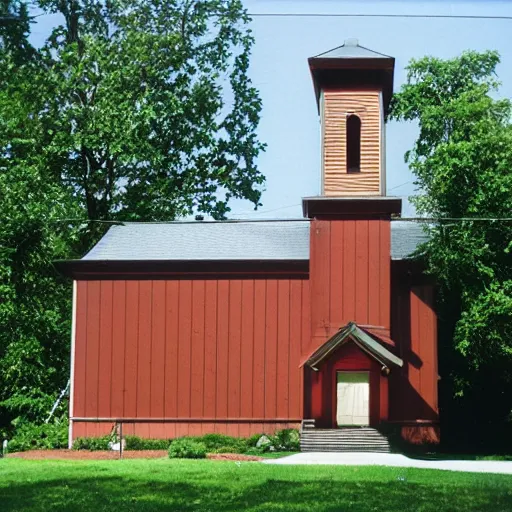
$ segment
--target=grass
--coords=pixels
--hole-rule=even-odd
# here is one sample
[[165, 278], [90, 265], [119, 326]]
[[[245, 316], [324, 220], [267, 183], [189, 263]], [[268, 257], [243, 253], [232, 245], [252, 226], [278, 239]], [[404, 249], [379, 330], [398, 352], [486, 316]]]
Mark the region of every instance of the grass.
[[275, 459], [285, 457], [296, 454], [301, 452], [281, 452], [278, 451], [274, 452], [267, 452], [255, 454], [258, 456], [264, 458], [271, 459]]
[[512, 461], [512, 455], [481, 455], [453, 453], [433, 452], [431, 453], [420, 454], [416, 453], [406, 453], [407, 457], [416, 459], [429, 460], [456, 460], [489, 461]]
[[137, 511], [298, 511], [393, 511], [438, 512], [446, 510], [455, 512], [486, 511], [498, 512], [512, 510], [512, 476], [447, 472], [427, 470], [372, 467], [316, 466], [272, 466], [254, 463], [172, 460], [78, 461], [32, 461], [3, 458], [0, 462], [0, 508], [1, 512], [24, 511], [91, 511], [98, 512], [110, 510]]

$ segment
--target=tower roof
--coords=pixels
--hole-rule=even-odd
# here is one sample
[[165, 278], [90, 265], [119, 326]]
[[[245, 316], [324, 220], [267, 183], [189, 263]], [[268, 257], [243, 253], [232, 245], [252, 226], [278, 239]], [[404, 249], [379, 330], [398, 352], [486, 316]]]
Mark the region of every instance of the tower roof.
[[394, 58], [359, 45], [358, 39], [347, 39], [343, 45], [308, 59], [309, 65], [313, 79], [318, 104], [322, 88], [331, 87], [345, 88], [364, 87], [377, 87], [382, 89], [384, 108], [387, 110], [393, 91], [394, 66], [395, 62]]
[[335, 48], [322, 53], [312, 58], [313, 59], [323, 59], [327, 58], [336, 59], [356, 59], [365, 58], [388, 59], [394, 59], [389, 56], [369, 49], [359, 45], [358, 39], [347, 39], [344, 44]]

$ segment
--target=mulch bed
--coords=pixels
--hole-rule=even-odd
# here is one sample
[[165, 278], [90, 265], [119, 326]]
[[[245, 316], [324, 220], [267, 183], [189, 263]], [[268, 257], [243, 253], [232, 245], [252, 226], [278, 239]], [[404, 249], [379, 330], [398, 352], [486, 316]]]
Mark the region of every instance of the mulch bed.
[[[29, 451], [8, 454], [7, 457], [12, 458], [19, 458], [31, 460], [43, 460], [47, 459], [70, 460], [119, 460], [119, 452], [106, 451], [68, 450], [33, 450]], [[123, 451], [123, 459], [146, 459], [167, 458], [168, 454], [166, 450], [142, 450], [140, 451]], [[260, 461], [264, 459], [260, 457], [237, 454], [208, 454], [208, 459], [226, 461]]]

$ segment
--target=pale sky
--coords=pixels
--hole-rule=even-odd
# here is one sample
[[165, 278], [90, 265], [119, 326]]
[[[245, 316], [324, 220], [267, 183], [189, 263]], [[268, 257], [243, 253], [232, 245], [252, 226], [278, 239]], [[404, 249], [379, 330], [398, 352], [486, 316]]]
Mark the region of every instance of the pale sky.
[[[487, 19], [404, 18], [368, 17], [308, 17], [254, 16], [252, 26], [256, 40], [251, 63], [251, 76], [262, 97], [263, 109], [258, 135], [269, 147], [259, 160], [259, 166], [267, 180], [262, 200], [263, 206], [256, 212], [247, 201], [232, 201], [230, 218], [302, 218], [301, 198], [320, 194], [320, 128], [313, 88], [307, 62], [309, 57], [343, 44], [345, 39], [357, 38], [362, 46], [395, 57], [395, 92], [405, 80], [405, 67], [410, 59], [430, 55], [442, 58], [454, 57], [466, 49], [482, 51], [489, 49], [500, 51], [502, 61], [498, 68], [498, 76], [502, 83], [500, 96], [512, 97], [512, 20]], [[483, 0], [370, 1], [326, 0], [244, 0], [249, 12], [270, 14], [286, 13], [363, 14], [419, 14], [433, 16], [512, 16], [512, 2]], [[390, 122], [387, 126], [386, 142], [388, 195], [402, 196], [404, 200], [403, 216], [415, 214], [406, 198], [414, 192], [413, 177], [404, 162], [403, 155], [413, 145], [416, 135], [414, 125]], [[56, 21], [53, 16], [42, 16], [34, 28], [33, 38], [37, 45]]]

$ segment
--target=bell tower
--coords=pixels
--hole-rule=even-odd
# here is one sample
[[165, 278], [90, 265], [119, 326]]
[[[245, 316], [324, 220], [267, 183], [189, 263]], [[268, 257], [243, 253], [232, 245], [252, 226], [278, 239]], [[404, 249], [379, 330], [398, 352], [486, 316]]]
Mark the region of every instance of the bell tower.
[[359, 46], [357, 39], [350, 39], [345, 41], [344, 45], [309, 59], [309, 64], [314, 84], [321, 121], [322, 139], [322, 166], [321, 195], [325, 197], [365, 197], [386, 196], [385, 140], [385, 128], [384, 119], [392, 96], [394, 67], [395, 59]]

